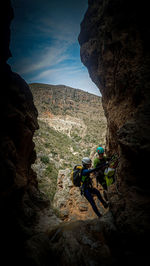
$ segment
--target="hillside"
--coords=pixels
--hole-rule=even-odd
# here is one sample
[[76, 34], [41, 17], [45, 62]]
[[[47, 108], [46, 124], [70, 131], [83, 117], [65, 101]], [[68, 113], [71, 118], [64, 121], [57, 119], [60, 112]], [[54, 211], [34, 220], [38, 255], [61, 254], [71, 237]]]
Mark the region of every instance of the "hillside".
[[82, 157], [91, 156], [95, 153], [95, 149], [98, 144], [105, 145], [106, 121], [101, 102], [101, 97], [73, 88], [61, 85], [50, 85], [34, 83], [29, 85], [33, 95], [35, 105], [38, 111], [38, 116], [39, 130], [35, 133], [34, 140], [36, 146], [37, 158], [34, 168], [38, 174], [39, 185], [42, 191], [48, 195], [52, 200], [55, 193], [58, 171], [62, 169], [71, 168], [76, 164], [82, 163], [81, 162]]

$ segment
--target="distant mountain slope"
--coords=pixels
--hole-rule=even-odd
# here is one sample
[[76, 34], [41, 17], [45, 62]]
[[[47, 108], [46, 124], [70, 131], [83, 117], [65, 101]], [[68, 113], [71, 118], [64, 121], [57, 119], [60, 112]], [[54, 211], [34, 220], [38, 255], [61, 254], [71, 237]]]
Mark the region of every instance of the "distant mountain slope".
[[[47, 110], [52, 112], [53, 114], [58, 115], [73, 115], [71, 116], [80, 118], [80, 116], [87, 119], [88, 118], [94, 120], [94, 121], [98, 119], [100, 122], [100, 118], [99, 115], [103, 115], [103, 109], [101, 103], [101, 97], [89, 93], [78, 89], [76, 89], [62, 85], [50, 85], [35, 83], [31, 83], [30, 86], [32, 92], [35, 100], [38, 105], [38, 109], [40, 113], [45, 111]], [[87, 114], [86, 112], [88, 112], [88, 116]], [[92, 115], [95, 114], [95, 116]], [[89, 105], [90, 102], [90, 107]]]
[[39, 115], [38, 120], [40, 128], [36, 133], [34, 139], [36, 145], [37, 155], [37, 160], [34, 166], [37, 172], [41, 189], [48, 194], [52, 198], [55, 192], [56, 182], [59, 169], [71, 168], [76, 164], [80, 163], [83, 156], [90, 156], [91, 152], [94, 152], [97, 145], [100, 144], [105, 145], [106, 123], [101, 101], [101, 97], [76, 89], [62, 85], [50, 85], [35, 83], [29, 84], [29, 85], [33, 95], [35, 106], [37, 107]]

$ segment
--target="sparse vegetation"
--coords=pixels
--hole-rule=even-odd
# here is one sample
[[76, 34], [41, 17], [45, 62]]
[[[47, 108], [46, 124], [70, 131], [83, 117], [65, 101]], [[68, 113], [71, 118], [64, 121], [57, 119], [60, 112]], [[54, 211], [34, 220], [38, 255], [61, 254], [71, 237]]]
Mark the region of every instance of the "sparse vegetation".
[[41, 157], [41, 161], [45, 164], [48, 164], [49, 162], [49, 157], [45, 155]]
[[57, 177], [58, 172], [56, 168], [54, 163], [49, 163], [44, 172], [43, 171], [43, 175], [42, 179], [39, 179], [39, 187], [44, 193], [45, 191], [45, 193], [51, 201], [52, 201], [56, 191]]
[[[35, 165], [42, 163], [43, 171], [42, 177], [38, 174], [39, 185], [40, 189], [52, 200], [54, 196], [56, 189], [58, 172], [60, 169], [71, 168], [76, 164], [81, 163], [82, 157], [89, 156], [93, 148], [101, 142], [104, 146], [105, 140], [106, 122], [103, 111], [100, 97], [78, 90], [64, 86], [59, 86], [40, 84], [31, 84], [30, 87], [33, 94], [35, 104], [38, 110], [39, 116], [38, 120], [39, 126], [39, 130], [35, 132], [34, 139], [38, 158]], [[55, 122], [56, 123], [51, 119], [55, 118]]]

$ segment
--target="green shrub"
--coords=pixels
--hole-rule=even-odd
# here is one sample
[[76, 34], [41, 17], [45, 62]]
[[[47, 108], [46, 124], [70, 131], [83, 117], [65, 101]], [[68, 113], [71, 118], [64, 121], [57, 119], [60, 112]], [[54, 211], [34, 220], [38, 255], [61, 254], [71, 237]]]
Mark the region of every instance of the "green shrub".
[[[44, 172], [43, 178], [41, 182], [40, 187], [42, 187], [43, 190], [51, 201], [53, 201], [54, 196], [56, 191], [57, 185], [57, 181], [58, 171], [53, 163], [49, 163], [49, 164], [46, 168]], [[48, 177], [49, 181], [50, 179], [50, 183], [46, 181]]]
[[45, 145], [46, 148], [49, 148], [50, 146], [50, 144], [46, 142]]
[[40, 159], [44, 164], [48, 164], [49, 162], [49, 157], [45, 155], [43, 155]]
[[49, 164], [45, 171], [45, 174], [48, 175], [49, 175], [49, 172], [50, 174], [53, 170], [53, 168], [52, 164]]

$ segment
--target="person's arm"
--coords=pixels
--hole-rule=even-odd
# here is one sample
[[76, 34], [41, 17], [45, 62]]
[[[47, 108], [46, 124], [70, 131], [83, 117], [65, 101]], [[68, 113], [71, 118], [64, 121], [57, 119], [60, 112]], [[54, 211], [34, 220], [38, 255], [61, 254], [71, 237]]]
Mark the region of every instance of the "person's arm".
[[107, 166], [107, 165], [106, 161], [105, 163], [101, 163], [98, 167], [89, 169], [84, 169], [83, 171], [83, 175], [86, 175], [99, 170], [105, 166]]
[[84, 169], [82, 173], [83, 176], [85, 176], [95, 171], [92, 171], [96, 169], [94, 168], [90, 169]]
[[106, 161], [107, 162], [100, 163], [95, 169], [95, 171], [97, 171], [101, 169], [104, 170], [105, 168], [106, 167], [110, 164]]

